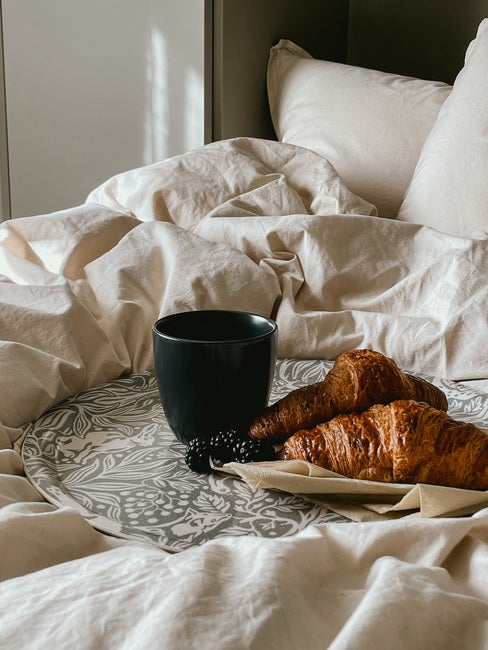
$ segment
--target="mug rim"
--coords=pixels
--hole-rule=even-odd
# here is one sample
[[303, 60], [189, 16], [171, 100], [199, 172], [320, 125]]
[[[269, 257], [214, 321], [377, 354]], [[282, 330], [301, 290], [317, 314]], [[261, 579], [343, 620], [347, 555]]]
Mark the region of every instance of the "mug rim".
[[[153, 334], [166, 340], [177, 341], [191, 344], [220, 345], [251, 342], [258, 341], [271, 336], [277, 332], [278, 328], [276, 321], [268, 317], [257, 313], [244, 310], [216, 309], [197, 309], [175, 312], [162, 317], [156, 320], [152, 328]], [[184, 317], [190, 314], [238, 314], [242, 316], [257, 318], [270, 327], [269, 331], [257, 335], [238, 338], [213, 340], [198, 338], [185, 338], [161, 332], [157, 326], [164, 321], [176, 320], [177, 318]]]

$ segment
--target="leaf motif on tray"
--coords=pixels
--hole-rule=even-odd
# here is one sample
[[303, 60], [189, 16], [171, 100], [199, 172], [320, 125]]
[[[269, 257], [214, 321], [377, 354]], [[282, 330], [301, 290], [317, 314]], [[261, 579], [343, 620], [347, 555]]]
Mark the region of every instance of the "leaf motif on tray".
[[[323, 508], [292, 495], [270, 490], [252, 489], [238, 478], [216, 472], [206, 475], [192, 473], [184, 463], [184, 446], [176, 440], [164, 418], [153, 372], [126, 377], [91, 388], [60, 403], [26, 428], [22, 453], [27, 474], [43, 495], [56, 505], [68, 505], [77, 509], [94, 526], [114, 534], [148, 541], [175, 549], [185, 549], [213, 538], [227, 535], [275, 537], [295, 534], [308, 526], [332, 521], [343, 522], [347, 520]], [[277, 362], [271, 401], [302, 385], [321, 380], [332, 364], [326, 361], [288, 359]], [[459, 416], [486, 424], [488, 419], [488, 398], [450, 382], [438, 383], [448, 396], [450, 408]]]

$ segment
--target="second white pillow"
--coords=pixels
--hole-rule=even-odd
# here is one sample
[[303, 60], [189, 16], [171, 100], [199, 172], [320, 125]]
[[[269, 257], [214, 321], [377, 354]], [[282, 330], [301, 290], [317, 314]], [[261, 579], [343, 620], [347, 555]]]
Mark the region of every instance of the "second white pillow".
[[478, 236], [480, 231], [488, 232], [488, 18], [480, 23], [477, 35], [468, 48], [464, 67], [455, 80], [451, 94], [442, 107], [437, 120], [423, 148], [411, 183], [400, 210], [399, 219], [410, 222], [419, 223], [456, 236], [468, 237], [472, 235]]

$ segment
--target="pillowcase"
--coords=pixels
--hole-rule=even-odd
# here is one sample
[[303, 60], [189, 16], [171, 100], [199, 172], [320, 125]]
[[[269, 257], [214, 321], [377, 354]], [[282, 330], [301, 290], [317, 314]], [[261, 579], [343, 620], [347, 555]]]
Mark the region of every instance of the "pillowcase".
[[467, 51], [464, 66], [454, 82], [452, 92], [442, 107], [437, 120], [423, 148], [412, 179], [399, 213], [400, 220], [423, 224], [453, 235], [466, 237], [480, 229], [488, 232], [488, 19], [484, 19], [479, 26], [476, 37], [470, 44]]
[[450, 92], [451, 86], [440, 82], [428, 81], [337, 63], [313, 59], [308, 53], [289, 40], [282, 40], [270, 50], [267, 77], [269, 105], [275, 131], [279, 140], [311, 149], [327, 158], [352, 191], [376, 206], [380, 216], [395, 218], [415, 168], [422, 147], [437, 117], [440, 108]]

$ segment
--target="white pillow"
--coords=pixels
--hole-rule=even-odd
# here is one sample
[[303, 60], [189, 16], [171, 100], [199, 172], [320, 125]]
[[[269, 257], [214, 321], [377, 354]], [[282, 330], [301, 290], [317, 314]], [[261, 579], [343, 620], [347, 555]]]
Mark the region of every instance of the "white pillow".
[[412, 176], [423, 144], [435, 121], [441, 106], [450, 92], [451, 86], [440, 82], [426, 81], [343, 64], [313, 59], [308, 53], [290, 41], [282, 40], [270, 50], [267, 81], [270, 110], [276, 134], [279, 140], [311, 149], [329, 160], [352, 191], [377, 206], [380, 216], [395, 217]]
[[476, 230], [482, 229], [488, 232], [488, 19], [484, 19], [479, 26], [476, 38], [471, 43], [467, 51], [465, 64], [454, 83], [452, 92], [440, 111], [438, 118], [425, 144], [416, 167], [412, 181], [400, 209], [399, 219], [430, 226], [438, 230], [459, 236], [477, 235]]

